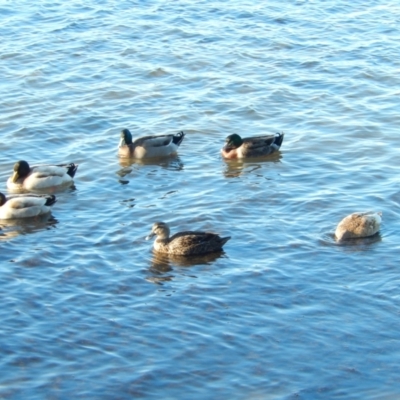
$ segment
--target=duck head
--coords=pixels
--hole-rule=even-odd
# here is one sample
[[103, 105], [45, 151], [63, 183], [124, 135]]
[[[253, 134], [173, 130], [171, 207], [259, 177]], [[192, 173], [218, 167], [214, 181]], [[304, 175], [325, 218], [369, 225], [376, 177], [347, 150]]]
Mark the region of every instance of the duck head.
[[226, 138], [225, 145], [223, 149], [226, 151], [228, 151], [239, 148], [243, 143], [243, 141], [241, 137], [237, 134], [234, 134], [230, 135]]
[[123, 129], [121, 132], [120, 137], [119, 147], [132, 144], [132, 136], [131, 132], [127, 129]]
[[2, 193], [0, 191], [0, 206], [3, 206], [6, 202], [7, 201], [6, 196]]
[[12, 183], [16, 183], [18, 179], [26, 177], [29, 173], [30, 172], [30, 168], [29, 163], [23, 160], [20, 160], [14, 164], [14, 168], [13, 169], [14, 171], [12, 177]]
[[148, 240], [157, 235], [158, 239], [164, 240], [162, 239], [168, 239], [170, 234], [170, 230], [167, 224], [163, 222], [157, 222], [153, 224], [151, 232], [146, 238], [146, 240]]

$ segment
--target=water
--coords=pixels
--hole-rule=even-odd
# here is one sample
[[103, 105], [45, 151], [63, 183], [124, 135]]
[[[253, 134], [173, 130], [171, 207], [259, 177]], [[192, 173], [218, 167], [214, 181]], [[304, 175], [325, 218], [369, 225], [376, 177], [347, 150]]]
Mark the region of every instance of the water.
[[[395, 1], [269, 1], [267, 6], [244, 1], [116, 2], [1, 2], [0, 60], [1, 121], [0, 190], [6, 192], [6, 182], [15, 161], [79, 163], [74, 189], [58, 193], [52, 219], [0, 225], [1, 338], [0, 399], [65, 399], [73, 396], [88, 399], [172, 398], [293, 399], [343, 398], [397, 399], [400, 393], [399, 366], [400, 295], [398, 270], [400, 194], [396, 161], [398, 156], [400, 7]], [[169, 222], [172, 232], [189, 229], [208, 230], [231, 236], [224, 253], [188, 260], [155, 256], [145, 238], [155, 220]], [[136, 136], [186, 131], [178, 157], [156, 162], [120, 161], [117, 156], [119, 131], [126, 126]], [[286, 132], [281, 152], [267, 159], [245, 162], [224, 162], [218, 153], [227, 134], [256, 135], [278, 131]], [[353, 211], [382, 210], [384, 223], [377, 238], [339, 246], [332, 237], [338, 220]]]

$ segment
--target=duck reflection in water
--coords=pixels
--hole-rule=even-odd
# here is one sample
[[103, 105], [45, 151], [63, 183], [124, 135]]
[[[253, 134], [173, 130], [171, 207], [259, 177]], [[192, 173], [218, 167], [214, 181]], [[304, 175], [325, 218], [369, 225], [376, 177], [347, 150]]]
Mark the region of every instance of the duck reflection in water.
[[146, 279], [152, 283], [161, 284], [166, 281], [170, 281], [174, 279], [176, 275], [171, 274], [174, 270], [174, 266], [177, 273], [176, 267], [181, 268], [179, 271], [180, 275], [191, 276], [195, 278], [194, 274], [189, 275], [185, 269], [191, 267], [203, 265], [204, 266], [213, 264], [215, 261], [224, 256], [225, 252], [217, 252], [191, 257], [180, 256], [164, 254], [155, 252], [152, 257], [149, 272], [153, 274]]
[[183, 169], [184, 167], [183, 163], [178, 155], [172, 155], [168, 157], [159, 158], [143, 159], [119, 159], [119, 163], [122, 168], [125, 168], [138, 166], [138, 167], [147, 165], [152, 166], [159, 166], [165, 169], [172, 170], [176, 170], [178, 171]]
[[47, 214], [34, 217], [17, 220], [0, 220], [0, 239], [5, 241], [21, 235], [31, 234], [40, 231], [55, 228], [59, 221], [50, 214]]
[[174, 171], [180, 171], [184, 169], [184, 165], [179, 156], [177, 155], [173, 155], [166, 158], [138, 159], [120, 158], [119, 161], [121, 168], [117, 173], [120, 178], [119, 180], [121, 184], [128, 184], [130, 180], [124, 179], [127, 175], [129, 175], [135, 170], [139, 171], [142, 167], [147, 166], [157, 166], [167, 170]]
[[262, 164], [273, 163], [277, 163], [281, 161], [282, 155], [280, 151], [278, 151], [268, 156], [262, 157], [257, 158], [257, 160], [249, 160], [237, 159], [230, 160], [224, 159], [225, 163], [224, 176], [227, 178], [235, 178], [245, 174], [253, 173], [258, 170], [262, 168]]
[[369, 237], [361, 238], [356, 238], [348, 239], [344, 241], [338, 241], [334, 234], [330, 234], [329, 242], [326, 241], [328, 245], [333, 245], [338, 247], [342, 251], [347, 254], [357, 253], [367, 251], [371, 251], [371, 246], [375, 245], [382, 241], [382, 237], [379, 232], [374, 235]]

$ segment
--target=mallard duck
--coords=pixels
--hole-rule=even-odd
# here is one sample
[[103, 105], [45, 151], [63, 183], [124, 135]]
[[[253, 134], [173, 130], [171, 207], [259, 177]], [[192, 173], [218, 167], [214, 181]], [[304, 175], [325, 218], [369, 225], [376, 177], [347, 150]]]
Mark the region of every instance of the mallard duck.
[[56, 202], [56, 197], [53, 195], [36, 195], [32, 194], [20, 195], [14, 195], [6, 197], [3, 193], [0, 192], [0, 219], [15, 219], [36, 217], [50, 212], [50, 206]]
[[132, 142], [132, 133], [127, 129], [123, 129], [121, 133], [118, 152], [120, 157], [129, 158], [138, 158], [136, 159], [150, 158], [165, 157], [170, 156], [176, 153], [185, 135], [182, 131], [174, 135], [172, 134], [167, 135], [147, 136], [141, 137]]
[[225, 146], [220, 150], [223, 157], [228, 159], [243, 158], [258, 157], [270, 155], [279, 149], [283, 141], [284, 133], [277, 133], [274, 135], [269, 135], [254, 137], [242, 138], [237, 134], [229, 135], [226, 139]]
[[25, 190], [29, 191], [34, 190], [40, 190], [63, 186], [69, 186], [73, 184], [73, 178], [79, 165], [73, 163], [62, 165], [47, 165], [29, 166], [28, 162], [22, 160], [15, 163], [13, 175], [8, 179], [7, 184], [8, 189], [15, 191]]
[[375, 234], [379, 231], [381, 222], [381, 212], [365, 212], [363, 213], [354, 213], [349, 215], [342, 220], [341, 220], [336, 229], [335, 234], [336, 237], [339, 241], [348, 239], [369, 237]]
[[221, 251], [223, 246], [231, 237], [226, 237], [222, 238], [217, 234], [208, 232], [186, 231], [177, 233], [170, 238], [170, 230], [167, 224], [163, 222], [157, 222], [153, 224], [151, 233], [146, 238], [147, 241], [154, 236], [158, 236], [154, 242], [154, 250], [158, 252], [171, 254], [172, 255], [181, 255], [188, 256], [205, 254], [207, 253]]

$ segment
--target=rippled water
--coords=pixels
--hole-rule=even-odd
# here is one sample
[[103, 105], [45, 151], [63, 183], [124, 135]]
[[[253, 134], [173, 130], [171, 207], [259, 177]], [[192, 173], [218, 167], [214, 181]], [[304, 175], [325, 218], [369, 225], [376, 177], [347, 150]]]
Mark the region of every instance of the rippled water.
[[[400, 117], [399, 34], [400, 7], [396, 1], [270, 1], [265, 5], [244, 1], [73, 2], [0, 2], [1, 19], [0, 64], [1, 117], [0, 191], [6, 192], [6, 181], [16, 160], [25, 159], [31, 162], [79, 162], [74, 188], [60, 193], [51, 218], [23, 223], [0, 223], [1, 340], [0, 399], [65, 399], [74, 396], [87, 399], [174, 398], [287, 399], [343, 398], [396, 399], [400, 396], [399, 364], [400, 296], [398, 267], [400, 196], [397, 168]], [[172, 230], [205, 229], [232, 236], [223, 253], [189, 260], [155, 256], [144, 238], [158, 219], [169, 223]], [[150, 162], [120, 161], [117, 156], [119, 131], [126, 126], [137, 136], [185, 131], [187, 135], [176, 158]], [[225, 163], [218, 154], [227, 134], [256, 135], [278, 131], [286, 132], [281, 152], [264, 160]], [[332, 234], [339, 220], [350, 212], [380, 209], [384, 222], [379, 236], [347, 245], [337, 245]]]

